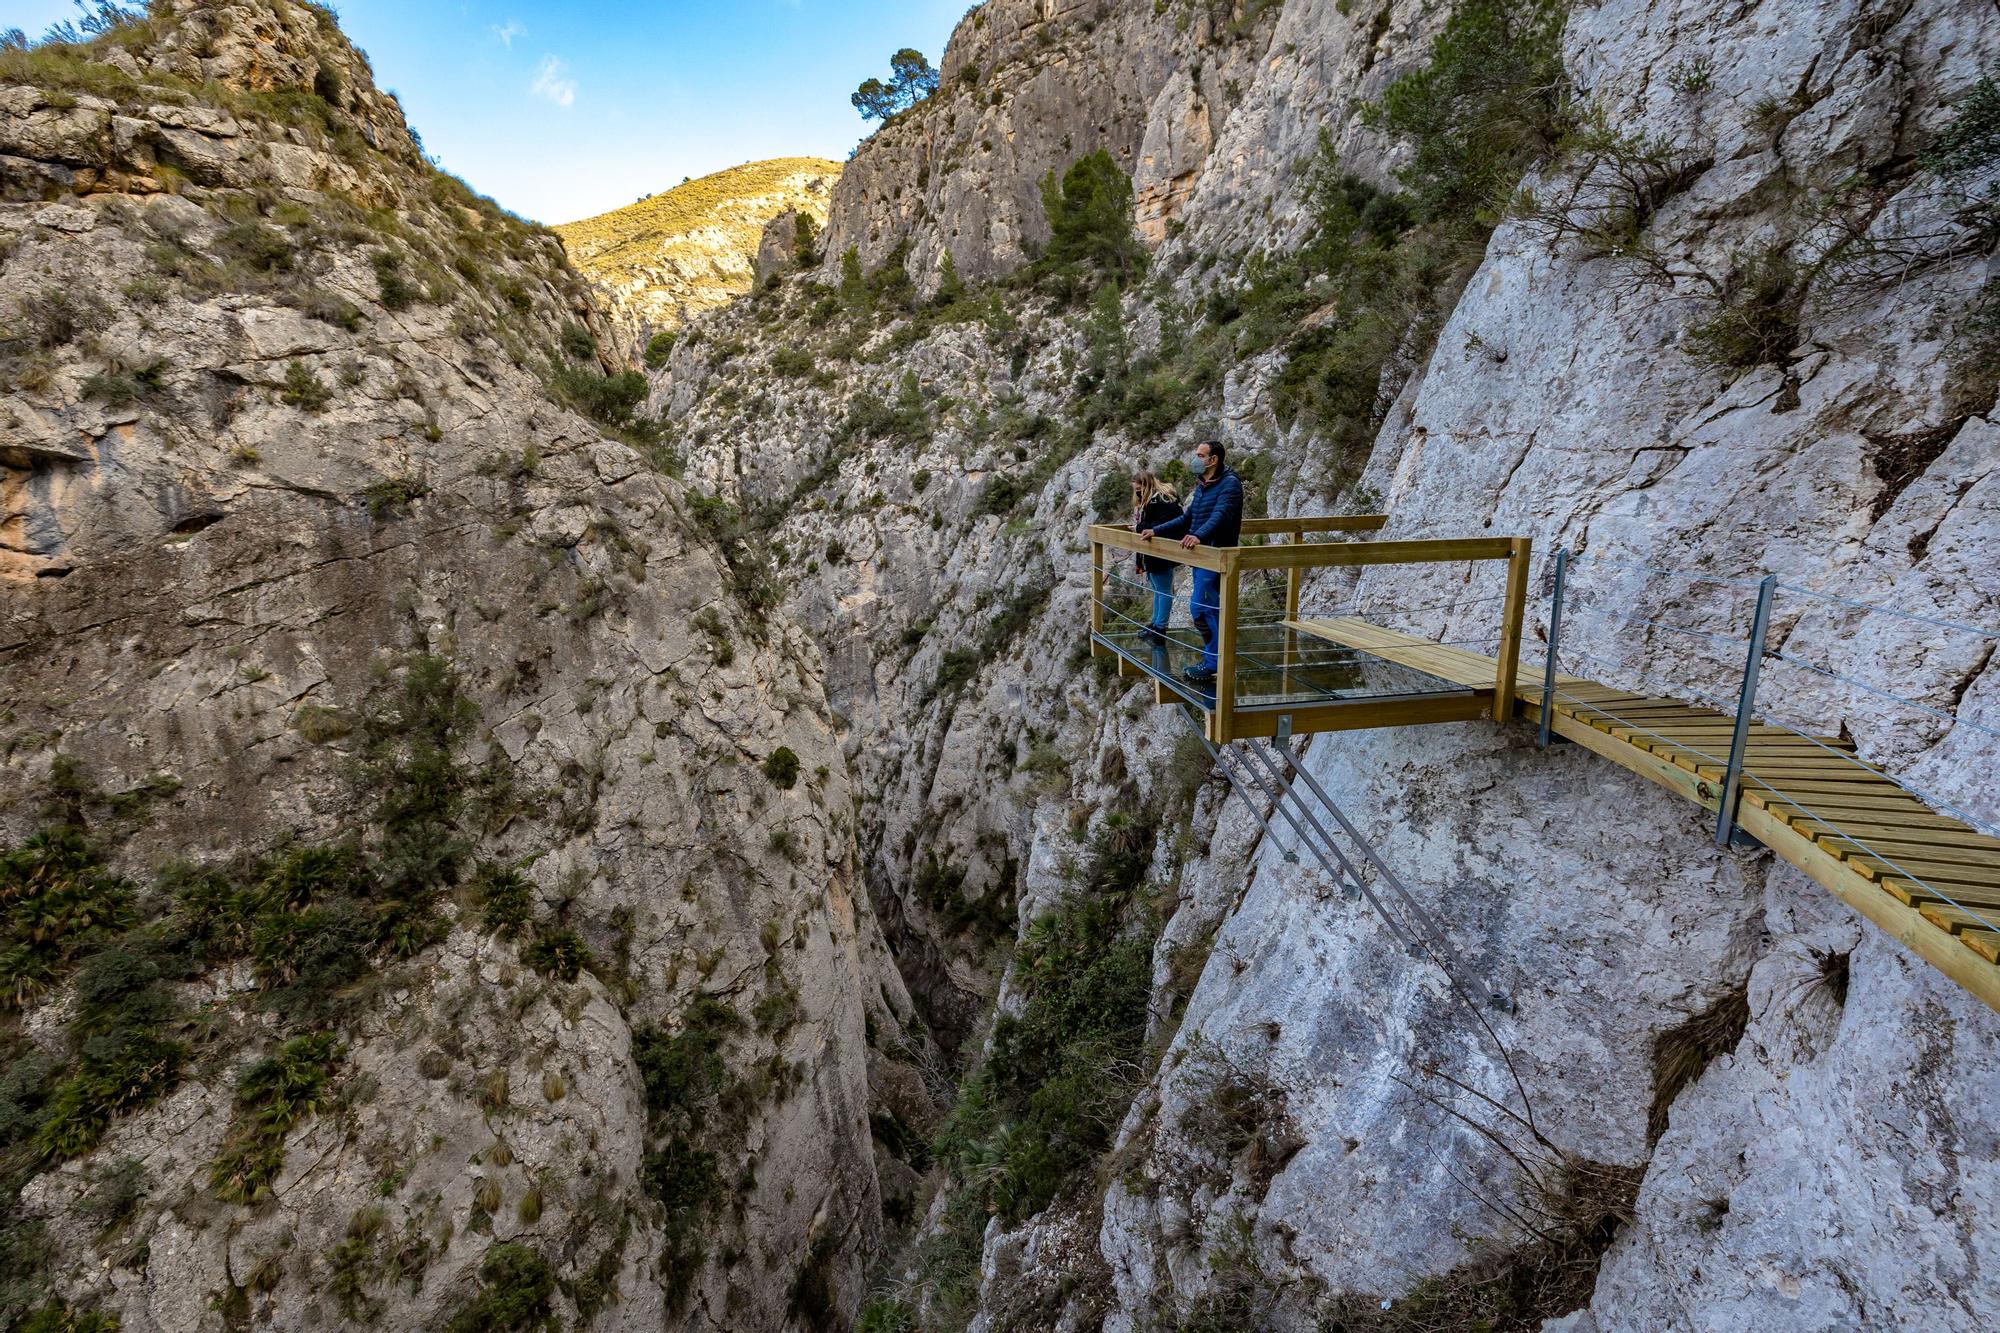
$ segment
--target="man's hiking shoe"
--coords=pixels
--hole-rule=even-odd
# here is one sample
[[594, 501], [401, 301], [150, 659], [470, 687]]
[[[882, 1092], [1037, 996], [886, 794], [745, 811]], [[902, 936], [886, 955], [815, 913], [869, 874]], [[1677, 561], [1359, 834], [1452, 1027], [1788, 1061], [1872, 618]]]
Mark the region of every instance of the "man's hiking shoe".
[[1212, 687], [1216, 680], [1216, 673], [1212, 670], [1207, 670], [1197, 666], [1191, 666], [1184, 669], [1182, 673], [1183, 678], [1189, 682], [1201, 686]]
[[1147, 642], [1163, 645], [1168, 642], [1166, 634], [1160, 629], [1150, 626], [1146, 626], [1140, 630], [1140, 637]]

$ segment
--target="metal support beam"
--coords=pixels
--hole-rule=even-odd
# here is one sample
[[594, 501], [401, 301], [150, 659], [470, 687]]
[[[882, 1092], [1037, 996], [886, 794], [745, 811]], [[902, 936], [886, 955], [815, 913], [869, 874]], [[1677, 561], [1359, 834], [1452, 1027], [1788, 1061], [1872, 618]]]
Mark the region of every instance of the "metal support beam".
[[1735, 831], [1735, 819], [1740, 793], [1742, 769], [1755, 709], [1761, 663], [1764, 654], [1770, 611], [1778, 580], [1775, 575], [1767, 575], [1760, 583], [1740, 690], [1730, 753], [1725, 773], [1715, 839], [1717, 847], [1728, 846]]
[[1570, 551], [1566, 547], [1556, 553], [1554, 579], [1539, 727], [1538, 744], [1545, 749], [1549, 745], [1557, 675], [1562, 615]]

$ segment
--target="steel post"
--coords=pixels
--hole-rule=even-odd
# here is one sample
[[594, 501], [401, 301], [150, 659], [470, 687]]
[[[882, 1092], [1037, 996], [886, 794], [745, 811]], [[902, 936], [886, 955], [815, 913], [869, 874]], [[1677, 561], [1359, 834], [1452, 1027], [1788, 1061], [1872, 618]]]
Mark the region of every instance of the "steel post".
[[1538, 742], [1541, 747], [1547, 747], [1550, 741], [1558, 662], [1562, 615], [1570, 551], [1566, 547], [1556, 554], [1554, 582], [1543, 687]]
[[1768, 575], [1760, 583], [1740, 690], [1730, 751], [1718, 815], [1716, 845], [1723, 848], [1729, 844], [1735, 831], [1735, 814], [1740, 793], [1742, 770], [1755, 709], [1761, 663], [1764, 653], [1770, 611], [1778, 580], [1775, 575]]

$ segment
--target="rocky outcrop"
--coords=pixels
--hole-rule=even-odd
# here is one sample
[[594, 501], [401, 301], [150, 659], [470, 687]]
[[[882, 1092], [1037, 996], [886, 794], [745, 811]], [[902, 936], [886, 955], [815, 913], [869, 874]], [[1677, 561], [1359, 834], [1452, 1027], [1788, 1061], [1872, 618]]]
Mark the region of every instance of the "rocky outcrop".
[[944, 253], [966, 279], [990, 279], [1014, 270], [1049, 239], [1040, 187], [1085, 154], [1103, 149], [1134, 179], [1140, 233], [1156, 243], [1177, 221], [1225, 120], [1249, 84], [1271, 41], [1274, 7], [1173, 0], [1152, 7], [1099, 0], [995, 0], [972, 9], [957, 27], [943, 55], [940, 92], [885, 125], [853, 160], [829, 210], [824, 246], [830, 273], [849, 247], [872, 269], [901, 245], [920, 291], [934, 291]]
[[[323, 9], [277, 3], [180, 5], [92, 44], [0, 56], [1, 373], [0, 692], [4, 846], [32, 859], [37, 827], [74, 831], [116, 881], [111, 918], [9, 940], [5, 1046], [6, 1319], [49, 1301], [117, 1314], [128, 1333], [212, 1325], [482, 1327], [489, 1299], [606, 1327], [780, 1328], [793, 1308], [852, 1312], [882, 1208], [869, 1126], [870, 1084], [894, 1085], [904, 997], [856, 875], [850, 786], [809, 644], [789, 622], [754, 610], [675, 481], [569, 401], [600, 411], [623, 354], [556, 242], [429, 169]], [[170, 1058], [100, 1095], [101, 1004]], [[223, 882], [249, 907], [241, 946], [202, 935], [192, 884]], [[245, 1139], [272, 1075], [267, 1055], [290, 1061], [297, 1088], [271, 1139]], [[275, 868], [356, 855], [364, 869], [272, 901]], [[125, 961], [173, 974], [170, 990], [90, 990]], [[5, 861], [8, 912], [37, 891], [28, 860]], [[415, 809], [434, 809], [421, 844], [397, 841]], [[334, 979], [308, 996], [284, 988], [299, 975]], [[233, 1168], [246, 1141], [275, 1155]]]

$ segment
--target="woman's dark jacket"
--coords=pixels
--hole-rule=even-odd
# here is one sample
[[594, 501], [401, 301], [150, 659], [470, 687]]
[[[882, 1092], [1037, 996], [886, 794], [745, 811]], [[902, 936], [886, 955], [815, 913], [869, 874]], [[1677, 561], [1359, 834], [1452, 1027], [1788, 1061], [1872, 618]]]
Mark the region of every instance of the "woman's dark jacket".
[[[1178, 519], [1183, 515], [1182, 507], [1174, 501], [1156, 494], [1140, 510], [1135, 521], [1135, 531], [1142, 532]], [[1138, 557], [1138, 564], [1141, 570], [1148, 573], [1166, 571], [1177, 568], [1176, 561], [1143, 555]]]

